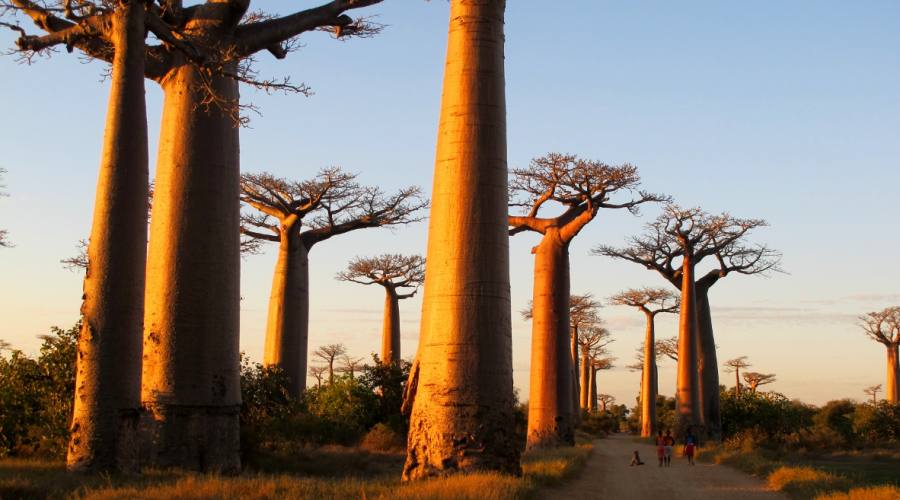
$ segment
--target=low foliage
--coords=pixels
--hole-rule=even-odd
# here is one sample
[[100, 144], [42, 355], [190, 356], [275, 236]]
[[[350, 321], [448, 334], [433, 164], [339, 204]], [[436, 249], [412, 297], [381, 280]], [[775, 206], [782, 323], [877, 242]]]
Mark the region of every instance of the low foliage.
[[816, 496], [816, 500], [895, 500], [900, 498], [900, 487], [892, 486], [881, 486], [877, 487], [873, 487], [853, 488], [846, 492], [837, 492], [827, 493]]
[[783, 491], [796, 497], [809, 498], [823, 492], [847, 489], [850, 485], [848, 479], [810, 467], [782, 466], [773, 471], [767, 478], [768, 485], [775, 490]]
[[67, 330], [52, 326], [49, 334], [44, 336], [39, 355], [34, 360], [18, 350], [12, 350], [8, 356], [0, 356], [0, 456], [12, 455], [19, 456], [61, 457], [65, 454], [69, 433], [68, 427], [71, 420], [74, 396], [75, 378], [75, 357], [77, 340], [80, 329], [79, 323]]

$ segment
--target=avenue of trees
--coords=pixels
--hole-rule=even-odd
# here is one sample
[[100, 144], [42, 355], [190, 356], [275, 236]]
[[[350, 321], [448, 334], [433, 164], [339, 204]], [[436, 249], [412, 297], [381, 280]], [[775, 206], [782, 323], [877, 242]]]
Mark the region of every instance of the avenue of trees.
[[[734, 391], [721, 391], [709, 291], [720, 280], [733, 274], [758, 275], [780, 271], [780, 253], [748, 239], [767, 222], [676, 206], [667, 195], [643, 191], [637, 168], [553, 152], [534, 159], [525, 168], [508, 168], [506, 132], [504, 0], [452, 0], [431, 201], [415, 185], [392, 193], [357, 183], [357, 175], [332, 167], [302, 181], [240, 171], [239, 134], [247, 104], [239, 101], [238, 84], [304, 94], [306, 86], [258, 78], [251, 65], [258, 51], [285, 58], [303, 32], [329, 30], [338, 38], [375, 35], [379, 28], [346, 14], [382, 0], [335, 0], [281, 17], [250, 10], [251, 0], [210, 0], [186, 6], [179, 0], [40, 1], [0, 0], [0, 15], [29, 17], [42, 33], [34, 36], [14, 22], [3, 25], [20, 33], [17, 48], [26, 58], [61, 45], [111, 64], [111, 86], [91, 232], [85, 256], [69, 263], [85, 269], [82, 321], [70, 330], [53, 329], [34, 360], [0, 342], [0, 406], [0, 453], [67, 453], [68, 468], [77, 471], [134, 471], [146, 467], [235, 473], [279, 442], [359, 444], [377, 432], [405, 448], [404, 481], [480, 470], [521, 475], [521, 454], [528, 449], [574, 446], [576, 426], [617, 433], [629, 410], [597, 386], [615, 361], [605, 349], [613, 339], [591, 294], [570, 295], [571, 241], [605, 209], [637, 213], [640, 206], [661, 204], [662, 213], [624, 247], [596, 246], [590, 253], [638, 264], [660, 275], [675, 288], [630, 288], [611, 297], [608, 303], [641, 311], [647, 321], [638, 369], [642, 372], [635, 429], [644, 437], [665, 426], [714, 440], [755, 432], [774, 440], [817, 442], [819, 432], [890, 443], [900, 440], [897, 384], [900, 307], [862, 316], [864, 333], [888, 348], [887, 401], [861, 404], [833, 402], [818, 410], [764, 390], [776, 375], [749, 371], [745, 357], [724, 363], [736, 374]], [[405, 225], [423, 220], [428, 209], [427, 255], [384, 254], [353, 259], [336, 279], [385, 288], [381, 352], [366, 363], [337, 342], [309, 349], [310, 250], [317, 244], [358, 229]], [[526, 428], [513, 385], [509, 238], [525, 231], [541, 235], [534, 249], [533, 299], [525, 316], [533, 321]], [[269, 300], [263, 363], [253, 364], [239, 353], [240, 256], [258, 251], [266, 241], [279, 244]], [[150, 194], [145, 78], [159, 83], [165, 96], [148, 239], [147, 201]], [[422, 286], [423, 300], [418, 349], [407, 361], [401, 357], [399, 304]], [[678, 363], [675, 399], [660, 396], [657, 361], [663, 355]], [[659, 313], [679, 314], [677, 338], [656, 339], [655, 320]], [[711, 271], [699, 274], [698, 265], [714, 261]]]

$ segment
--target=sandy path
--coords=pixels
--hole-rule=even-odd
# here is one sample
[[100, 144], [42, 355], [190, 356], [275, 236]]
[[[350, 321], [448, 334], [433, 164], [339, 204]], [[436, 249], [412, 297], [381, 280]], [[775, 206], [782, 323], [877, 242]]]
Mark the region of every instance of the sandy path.
[[[560, 487], [544, 491], [540, 498], [561, 499], [658, 499], [662, 500], [713, 499], [741, 500], [763, 499], [774, 500], [789, 498], [778, 492], [769, 491], [761, 480], [728, 467], [699, 462], [694, 466], [690, 466], [685, 458], [680, 458], [680, 446], [676, 450], [670, 468], [659, 468], [653, 445], [637, 443], [631, 436], [616, 435], [606, 439], [595, 441], [593, 455], [578, 478]], [[630, 467], [629, 463], [634, 450], [638, 450], [645, 465]]]

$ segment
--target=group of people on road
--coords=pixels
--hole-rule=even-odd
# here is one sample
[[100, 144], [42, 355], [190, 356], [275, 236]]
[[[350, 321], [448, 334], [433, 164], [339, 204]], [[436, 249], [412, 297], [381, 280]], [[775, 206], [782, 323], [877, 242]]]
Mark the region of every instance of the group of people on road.
[[[657, 456], [659, 463], [659, 467], [670, 466], [674, 447], [676, 443], [675, 439], [672, 435], [670, 430], [666, 431], [664, 436], [662, 430], [660, 430], [655, 440], [657, 451]], [[697, 440], [689, 430], [684, 440], [683, 456], [687, 457], [690, 465], [694, 465], [694, 454], [697, 444]]]

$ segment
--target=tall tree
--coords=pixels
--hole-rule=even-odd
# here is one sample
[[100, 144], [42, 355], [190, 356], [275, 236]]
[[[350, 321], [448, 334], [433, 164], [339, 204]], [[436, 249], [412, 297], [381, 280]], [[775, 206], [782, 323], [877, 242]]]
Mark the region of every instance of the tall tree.
[[[606, 351], [595, 353], [597, 354], [591, 358], [590, 367], [589, 392], [590, 396], [588, 410], [590, 412], [595, 412], [597, 409], [598, 393], [597, 376], [600, 371], [613, 368], [614, 358], [608, 357], [601, 357]], [[602, 408], [602, 412], [606, 410], [605, 403]]]
[[[581, 403], [580, 398], [580, 379], [581, 375], [579, 348], [579, 335], [581, 328], [599, 322], [599, 310], [602, 306], [601, 302], [594, 299], [591, 293], [579, 295], [571, 295], [569, 299], [569, 308], [571, 352], [573, 367], [572, 373], [573, 387], [572, 393], [573, 397], [572, 402], [573, 411], [576, 416], [576, 423], [579, 423]], [[522, 311], [523, 319], [532, 320], [533, 316], [533, 301], [529, 301], [528, 309]]]
[[338, 235], [361, 229], [406, 224], [419, 220], [417, 213], [427, 205], [418, 187], [405, 188], [388, 197], [378, 188], [361, 186], [356, 181], [356, 175], [331, 168], [322, 171], [313, 180], [294, 182], [267, 174], [244, 174], [241, 178], [241, 201], [252, 209], [242, 215], [242, 233], [250, 239], [245, 241], [244, 248], [252, 251], [253, 245], [263, 242], [277, 242], [279, 246], [269, 303], [264, 364], [281, 368], [287, 377], [291, 393], [297, 395], [305, 389], [308, 339], [309, 304], [309, 254], [314, 245]]
[[606, 353], [605, 347], [612, 342], [610, 331], [604, 327], [599, 322], [585, 328], [582, 332], [579, 338], [579, 344], [581, 355], [580, 365], [582, 370], [579, 374], [581, 391], [580, 390], [579, 407], [580, 410], [590, 410], [592, 397], [591, 391], [592, 387], [593, 367], [593, 362], [601, 355]]
[[[629, 246], [621, 248], [602, 245], [592, 250], [594, 254], [631, 261], [655, 271], [681, 291], [681, 304], [679, 324], [678, 377], [678, 432], [684, 432], [688, 426], [698, 427], [703, 426], [710, 437], [718, 440], [721, 436], [718, 372], [715, 342], [708, 297], [709, 289], [722, 278], [730, 274], [763, 275], [770, 271], [779, 271], [780, 254], [765, 246], [746, 243], [747, 233], [767, 225], [764, 220], [735, 218], [728, 214], [711, 215], [698, 208], [684, 208], [670, 204], [655, 221], [648, 224], [646, 234], [631, 238]], [[718, 266], [700, 277], [696, 277], [696, 266], [708, 257], [715, 257]]]
[[406, 401], [412, 405], [407, 455], [402, 478], [406, 480], [478, 470], [490, 470], [512, 473], [520, 473], [520, 451], [516, 445], [512, 367], [508, 234], [506, 224], [507, 206], [507, 162], [504, 60], [504, 0], [452, 0], [431, 209], [419, 350], [410, 376]]
[[[510, 188], [511, 207], [521, 208], [525, 213], [508, 217], [510, 236], [529, 230], [541, 235], [541, 242], [531, 250], [535, 257], [532, 335], [532, 351], [527, 448], [574, 445], [575, 413], [567, 402], [571, 400], [570, 391], [576, 386], [571, 377], [573, 373], [573, 351], [569, 346], [570, 333], [569, 298], [569, 246], [577, 234], [595, 218], [601, 208], [624, 209], [636, 213], [639, 205], [648, 202], [666, 200], [664, 196], [636, 190], [640, 184], [637, 168], [628, 164], [613, 166], [597, 161], [581, 159], [576, 156], [551, 153], [543, 157], [534, 159], [527, 168], [513, 170]], [[540, 211], [554, 204], [562, 207], [562, 213], [547, 217]], [[623, 202], [611, 200], [623, 193], [629, 194]]]
[[724, 363], [725, 367], [725, 371], [730, 373], [735, 372], [735, 394], [740, 396], [741, 390], [740, 373], [741, 369], [750, 367], [751, 365], [747, 360], [747, 356], [742, 356], [728, 360]]
[[[256, 13], [248, 16], [251, 0], [211, 0], [184, 7], [181, 0], [146, 1], [145, 27], [157, 44], [142, 43], [145, 62], [144, 75], [160, 84], [165, 95], [157, 168], [158, 194], [151, 225], [147, 262], [141, 399], [154, 430], [149, 459], [155, 466], [228, 471], [240, 469], [238, 423], [240, 401], [238, 332], [239, 314], [239, 242], [238, 227], [239, 131], [234, 125], [243, 123], [238, 91], [239, 81], [268, 90], [307, 91], [307, 87], [284, 81], [256, 79], [251, 63], [256, 52], [267, 51], [281, 59], [296, 45], [296, 37], [308, 31], [330, 29], [338, 36], [368, 35], [377, 30], [348, 16], [345, 11], [377, 4], [381, 0], [336, 0], [282, 17]], [[21, 36], [19, 46], [26, 51], [45, 51], [57, 45], [79, 49], [90, 57], [112, 62], [115, 53], [114, 44], [104, 29], [113, 10], [109, 1], [64, 2], [62, 8], [29, 0], [1, 0], [0, 7], [29, 16], [46, 35], [38, 36]], [[198, 426], [209, 432], [188, 435], [185, 429]]]
[[611, 395], [607, 394], [600, 394], [597, 398], [600, 403], [600, 412], [606, 412], [609, 405], [615, 404], [615, 397]]
[[658, 393], [658, 374], [656, 361], [658, 357], [656, 350], [657, 341], [655, 337], [655, 316], [660, 313], [675, 313], [679, 311], [680, 302], [677, 296], [667, 289], [645, 288], [639, 289], [630, 289], [610, 297], [610, 303], [614, 305], [622, 305], [636, 308], [645, 314], [646, 322], [646, 330], [644, 342], [641, 389], [641, 437], [653, 436], [657, 429], [656, 406], [656, 401]]
[[865, 388], [863, 392], [867, 395], [872, 397], [872, 404], [875, 405], [877, 404], [877, 396], [878, 392], [880, 392], [882, 388], [882, 384], [878, 384]]
[[413, 297], [424, 280], [425, 261], [421, 255], [406, 256], [397, 254], [384, 254], [376, 257], [366, 258], [358, 257], [351, 261], [347, 269], [339, 273], [335, 279], [367, 285], [378, 284], [385, 289], [385, 297], [381, 357], [381, 362], [386, 365], [398, 363], [401, 358], [401, 350], [399, 308], [399, 301]]
[[759, 386], [766, 385], [775, 382], [776, 378], [775, 374], [767, 374], [755, 372], [744, 372], [743, 377], [744, 381], [748, 384], [751, 393], [756, 393]]
[[328, 345], [320, 346], [313, 352], [313, 356], [324, 362], [328, 372], [328, 382], [329, 386], [334, 384], [335, 363], [347, 353], [346, 347], [342, 344], [330, 344]]
[[900, 367], [898, 367], [898, 346], [900, 346], [900, 306], [894, 306], [875, 312], [871, 312], [858, 318], [862, 328], [867, 336], [885, 346], [887, 353], [887, 372], [885, 388], [885, 399], [892, 403], [900, 402], [900, 386], [898, 386], [898, 377], [900, 377]]
[[355, 378], [356, 373], [359, 372], [364, 365], [364, 358], [355, 358], [346, 354], [341, 357], [341, 365], [338, 370], [343, 373], [349, 374], [351, 378]]

